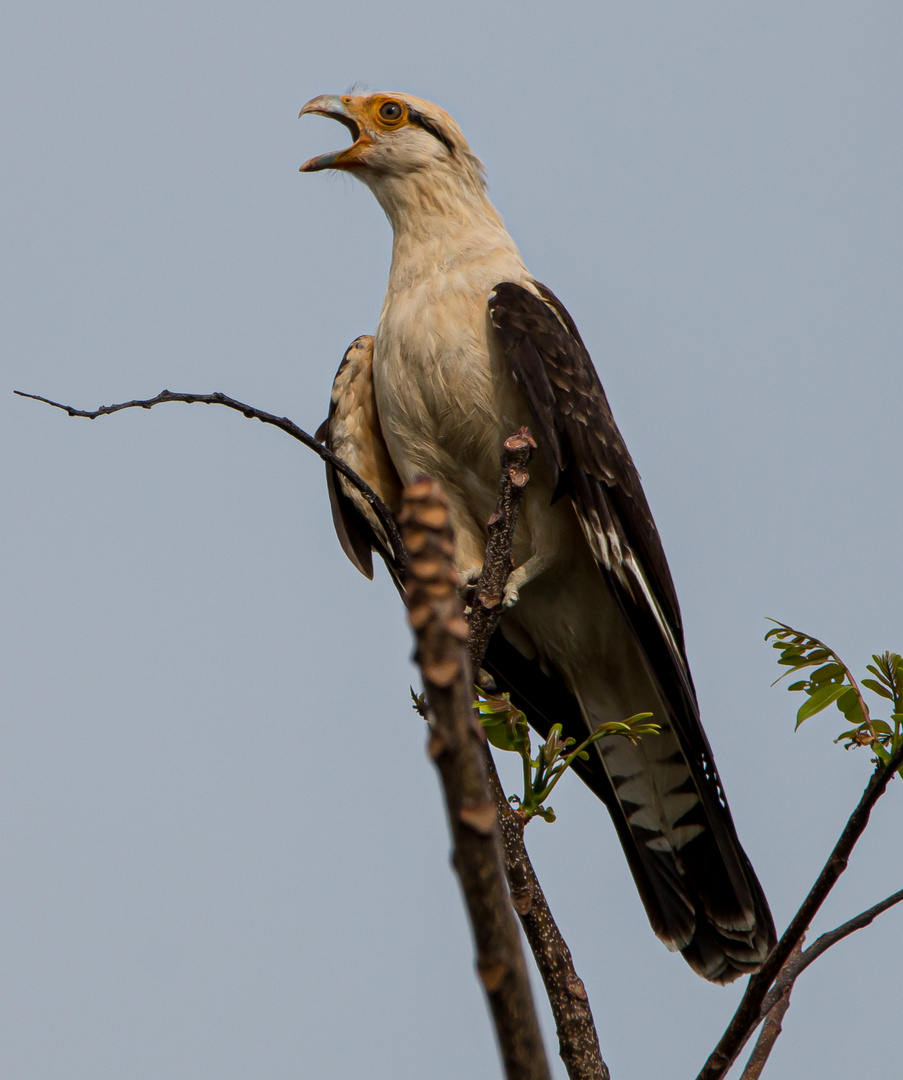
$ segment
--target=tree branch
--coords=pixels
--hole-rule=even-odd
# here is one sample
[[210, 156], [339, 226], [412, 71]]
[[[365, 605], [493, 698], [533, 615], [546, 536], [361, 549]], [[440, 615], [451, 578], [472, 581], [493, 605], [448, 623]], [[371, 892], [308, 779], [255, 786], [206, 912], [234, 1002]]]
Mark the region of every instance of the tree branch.
[[876, 917], [903, 900], [903, 890], [899, 890], [875, 905], [831, 931], [824, 933], [807, 949], [803, 953], [798, 968], [794, 973], [794, 978], [797, 976], [828, 949], [846, 937], [860, 929], [867, 927]]
[[404, 491], [401, 523], [404, 541], [411, 556], [408, 580], [409, 620], [418, 640], [415, 657], [421, 669], [432, 732], [427, 748], [441, 775], [454, 847], [454, 865], [460, 880], [475, 939], [478, 969], [489, 1003], [508, 1080], [549, 1080], [550, 1075], [534, 1006], [516, 921], [511, 909], [499, 842], [497, 817], [487, 780], [482, 729], [474, 717], [471, 667], [465, 644], [468, 634], [454, 568], [454, 543], [447, 501], [437, 483], [422, 476]]
[[869, 925], [880, 914], [903, 901], [903, 889], [893, 894], [831, 931], [825, 932], [810, 946], [800, 954], [792, 954], [782, 969], [774, 987], [770, 990], [763, 1003], [759, 1018], [763, 1019], [775, 1004], [780, 996], [780, 984], [788, 982], [792, 984], [805, 969], [831, 947], [851, 934]]
[[801, 955], [802, 939], [795, 947], [791, 955], [778, 977], [772, 991], [774, 999], [767, 1011], [763, 1006], [763, 1024], [753, 1050], [741, 1076], [740, 1080], [758, 1080], [778, 1037], [782, 1031], [782, 1022], [790, 1004], [790, 997], [796, 976], [789, 972]]
[[760, 1021], [766, 996], [793, 950], [802, 939], [813, 918], [847, 866], [853, 848], [867, 826], [872, 808], [883, 794], [890, 780], [903, 763], [903, 744], [885, 764], [875, 769], [857, 806], [849, 818], [840, 838], [812, 888], [782, 937], [758, 972], [751, 977], [739, 1006], [720, 1041], [699, 1074], [697, 1080], [722, 1080]]
[[[560, 1054], [571, 1080], [609, 1080], [609, 1072], [601, 1054], [598, 1035], [583, 982], [576, 973], [571, 953], [554, 919], [524, 844], [524, 817], [508, 802], [487, 744], [485, 751], [490, 784], [495, 798], [511, 896], [546, 989], [556, 1024]], [[504, 443], [497, 508], [488, 525], [489, 534], [482, 572], [476, 585], [470, 616], [469, 652], [474, 672], [479, 670], [490, 639], [503, 612], [502, 602], [506, 581], [513, 567], [512, 544], [520, 504], [529, 476], [527, 467], [535, 442], [524, 427]]]
[[92, 411], [78, 409], [41, 396], [20, 391], [13, 391], [16, 395], [38, 401], [65, 411], [69, 416], [93, 419], [131, 408], [149, 409], [158, 404], [172, 402], [214, 404], [239, 412], [246, 417], [278, 428], [302, 443], [331, 465], [356, 487], [374, 510], [391, 544], [394, 567], [403, 580], [407, 572], [407, 555], [396, 523], [386, 504], [360, 476], [310, 434], [285, 417], [279, 417], [239, 401], [219, 392], [207, 394], [175, 393], [165, 390], [153, 398], [135, 400], [101, 407]]
[[758, 1080], [776, 1041], [782, 1030], [782, 1020], [790, 1005], [790, 996], [799, 975], [828, 949], [854, 932], [867, 926], [879, 915], [903, 900], [902, 889], [831, 931], [824, 933], [808, 948], [802, 951], [802, 940], [797, 945], [784, 965], [763, 1003], [760, 1014], [763, 1025], [752, 1053], [739, 1080]]
[[496, 509], [487, 524], [488, 538], [482, 570], [473, 591], [473, 597], [468, 618], [470, 629], [469, 650], [474, 671], [478, 673], [490, 639], [504, 611], [502, 601], [507, 580], [514, 568], [512, 545], [521, 502], [529, 479], [528, 464], [536, 445], [527, 427], [522, 427], [517, 434], [510, 436], [503, 445], [499, 488]]
[[[437, 724], [429, 748], [443, 776], [456, 850], [455, 863], [465, 891], [477, 942], [479, 971], [491, 1005], [508, 1078], [547, 1080], [549, 1074], [518, 940], [516, 952], [504, 949], [481, 949], [481, 940], [504, 923], [494, 899], [485, 911], [469, 896], [469, 888], [481, 878], [486, 856], [474, 863], [460, 853], [472, 847], [464, 839], [495, 834], [485, 826], [490, 789], [494, 798], [510, 892], [545, 985], [557, 1024], [560, 1053], [571, 1080], [610, 1080], [585, 990], [541, 889], [523, 842], [524, 819], [507, 801], [486, 742], [472, 717], [471, 670], [454, 656], [454, 647], [464, 657], [463, 640], [467, 639], [472, 671], [477, 671], [503, 612], [502, 601], [507, 580], [513, 568], [512, 544], [520, 504], [529, 476], [526, 465], [536, 444], [525, 427], [505, 441], [497, 509], [488, 523], [489, 536], [483, 568], [475, 588], [468, 621], [449, 612], [447, 586], [454, 592], [455, 579], [449, 559], [453, 550], [447, 506], [436, 484], [423, 478], [406, 492], [406, 529], [414, 528], [422, 555], [413, 574], [409, 616], [420, 642], [418, 658], [431, 667], [432, 678], [422, 666], [428, 702]], [[812, 919], [840, 877], [876, 803], [903, 762], [903, 744], [883, 768], [876, 769], [818, 879], [762, 968], [751, 978], [736, 1013], [696, 1080], [722, 1080], [759, 1023], [764, 1025], [740, 1080], [757, 1080], [781, 1030], [796, 978], [825, 951], [903, 900], [903, 889], [820, 937], [804, 952], [801, 944]], [[276, 427], [307, 446], [349, 480], [373, 508], [390, 542], [393, 567], [403, 579], [411, 572], [408, 551], [391, 512], [376, 492], [335, 454], [293, 422], [216, 392], [208, 395], [163, 391], [159, 395], [84, 411], [22, 390], [13, 393], [65, 411], [70, 416], [93, 419], [129, 408], [149, 408], [166, 402], [217, 404]], [[453, 757], [451, 747], [462, 738], [460, 727], [445, 727], [440, 718], [459, 725], [461, 717], [482, 748], [483, 781], [458, 763], [445, 770], [441, 760]], [[504, 987], [510, 975], [516, 988], [511, 994]], [[414, 595], [420, 596], [420, 607], [414, 611]], [[454, 667], [450, 683], [441, 682]]]
[[[511, 895], [549, 996], [559, 1039], [559, 1051], [571, 1080], [609, 1080], [585, 988], [574, 967], [571, 953], [555, 922], [524, 845], [524, 818], [508, 803], [487, 745], [485, 749], [486, 769], [501, 828], [505, 864]], [[489, 537], [483, 569], [476, 585], [470, 617], [470, 653], [473, 671], [478, 671], [490, 639], [503, 612], [502, 595], [513, 566], [512, 544], [520, 503], [529, 477], [527, 466], [535, 444], [528, 429], [523, 428], [505, 442], [497, 508], [488, 525]], [[385, 503], [353, 469], [291, 420], [264, 411], [218, 392], [210, 394], [175, 393], [165, 390], [153, 398], [133, 400], [85, 411], [38, 395], [15, 391], [19, 395], [63, 410], [71, 416], [93, 419], [131, 408], [149, 409], [156, 405], [171, 402], [217, 404], [285, 431], [332, 465], [362, 493], [376, 513], [391, 544], [394, 567], [403, 579], [408, 575], [409, 558], [396, 522]]]

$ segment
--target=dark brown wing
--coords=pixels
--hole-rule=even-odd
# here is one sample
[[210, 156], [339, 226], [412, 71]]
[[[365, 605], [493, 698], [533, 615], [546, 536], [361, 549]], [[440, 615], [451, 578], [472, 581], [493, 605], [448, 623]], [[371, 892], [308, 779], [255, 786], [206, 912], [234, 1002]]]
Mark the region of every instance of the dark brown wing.
[[[669, 713], [664, 725], [674, 733], [678, 748], [674, 765], [687, 770], [685, 782], [671, 792], [696, 791], [700, 799], [679, 823], [698, 827], [696, 836], [675, 853], [657, 851], [660, 839], [629, 823], [631, 805], [620, 799], [599, 754], [578, 771], [609, 807], [654, 929], [667, 941], [675, 941], [693, 967], [708, 978], [726, 982], [760, 964], [776, 938], [766, 899], [739, 842], [702, 725], [685, 651], [679, 607], [664, 552], [635, 467], [615, 423], [599, 378], [571, 317], [550, 290], [535, 282], [539, 296], [518, 284], [503, 281], [490, 295], [489, 310], [494, 330], [534, 415], [536, 438], [557, 476], [556, 498], [569, 495], [588, 542], [624, 616], [627, 632], [632, 634]], [[533, 665], [520, 664], [515, 649], [495, 640], [487, 662], [517, 699], [546, 703], [566, 700]], [[574, 735], [579, 710], [574, 700], [566, 733]], [[695, 926], [686, 931], [688, 905]]]
[[[384, 442], [376, 408], [372, 377], [373, 337], [363, 334], [351, 344], [345, 353], [334, 380], [328, 416], [315, 435], [372, 488], [393, 514], [397, 514], [401, 497], [401, 483]], [[404, 593], [391, 556], [391, 546], [379, 520], [367, 501], [356, 488], [327, 463], [326, 474], [334, 525], [341, 546], [352, 563], [368, 578], [373, 578], [372, 551], [382, 556], [396, 585]]]

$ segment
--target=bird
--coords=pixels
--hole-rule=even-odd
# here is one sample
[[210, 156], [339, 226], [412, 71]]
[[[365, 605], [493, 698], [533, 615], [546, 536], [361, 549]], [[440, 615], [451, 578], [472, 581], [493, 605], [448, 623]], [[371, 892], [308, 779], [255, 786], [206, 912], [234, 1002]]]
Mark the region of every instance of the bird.
[[[423, 473], [439, 481], [448, 497], [462, 587], [478, 575], [497, 493], [501, 444], [508, 435], [528, 426], [538, 445], [513, 544], [514, 569], [506, 586], [503, 616], [486, 652], [485, 669], [544, 737], [556, 722], [579, 743], [601, 724], [650, 711], [661, 732], [635, 741], [611, 738], [593, 743], [588, 761], [576, 761], [576, 771], [608, 808], [654, 933], [705, 979], [723, 985], [759, 968], [777, 939], [767, 900], [738, 836], [700, 717], [675, 588], [643, 488], [585, 344], [562, 302], [530, 273], [488, 195], [484, 169], [451, 115], [432, 102], [400, 92], [315, 96], [299, 113], [331, 118], [350, 130], [351, 146], [306, 160], [300, 172], [343, 171], [367, 184], [392, 224], [393, 244], [387, 288], [375, 333], [356, 338], [341, 361], [321, 439], [370, 483], [394, 513], [403, 487]], [[343, 478], [331, 475], [330, 492], [336, 530], [350, 560], [372, 577], [372, 551], [386, 555], [386, 538], [368, 505]]]

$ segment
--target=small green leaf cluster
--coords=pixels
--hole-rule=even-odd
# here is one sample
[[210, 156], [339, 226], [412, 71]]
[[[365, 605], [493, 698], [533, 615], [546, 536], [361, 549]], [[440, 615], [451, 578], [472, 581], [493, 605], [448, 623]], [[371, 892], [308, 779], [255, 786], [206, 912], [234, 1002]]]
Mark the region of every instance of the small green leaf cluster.
[[605, 737], [620, 736], [635, 742], [641, 737], [660, 733], [660, 725], [648, 722], [653, 713], [640, 713], [624, 721], [602, 724], [578, 746], [573, 738], [562, 739], [562, 725], [555, 724], [533, 757], [528, 723], [524, 713], [511, 704], [508, 694], [486, 694], [477, 686], [475, 705], [489, 742], [498, 749], [518, 753], [522, 761], [524, 784], [524, 796], [513, 795], [508, 800], [517, 806], [526, 823], [535, 816], [552, 823], [556, 816], [552, 808], [543, 804], [566, 770], [577, 760], [589, 760], [588, 746]]
[[789, 669], [777, 681], [792, 673], [814, 668], [807, 678], [790, 683], [788, 691], [805, 693], [807, 698], [797, 712], [796, 727], [834, 703], [851, 727], [838, 735], [834, 742], [845, 740], [845, 747], [870, 746], [882, 763], [888, 761], [903, 740], [903, 659], [898, 654], [889, 652], [872, 656], [874, 663], [866, 666], [875, 678], [862, 678], [862, 685], [880, 697], [893, 702], [889, 722], [872, 718], [858, 683], [850, 670], [834, 650], [818, 639], [779, 622], [765, 636], [779, 652], [778, 664]]

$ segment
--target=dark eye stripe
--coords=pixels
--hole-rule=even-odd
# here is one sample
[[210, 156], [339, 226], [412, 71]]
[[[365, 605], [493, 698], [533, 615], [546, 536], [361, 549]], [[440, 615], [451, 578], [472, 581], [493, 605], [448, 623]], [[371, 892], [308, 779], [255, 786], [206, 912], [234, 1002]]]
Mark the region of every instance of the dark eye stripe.
[[439, 140], [448, 150], [450, 154], [454, 155], [456, 150], [455, 145], [440, 127], [424, 115], [409, 107], [408, 114], [408, 118], [410, 122], [416, 124]]

